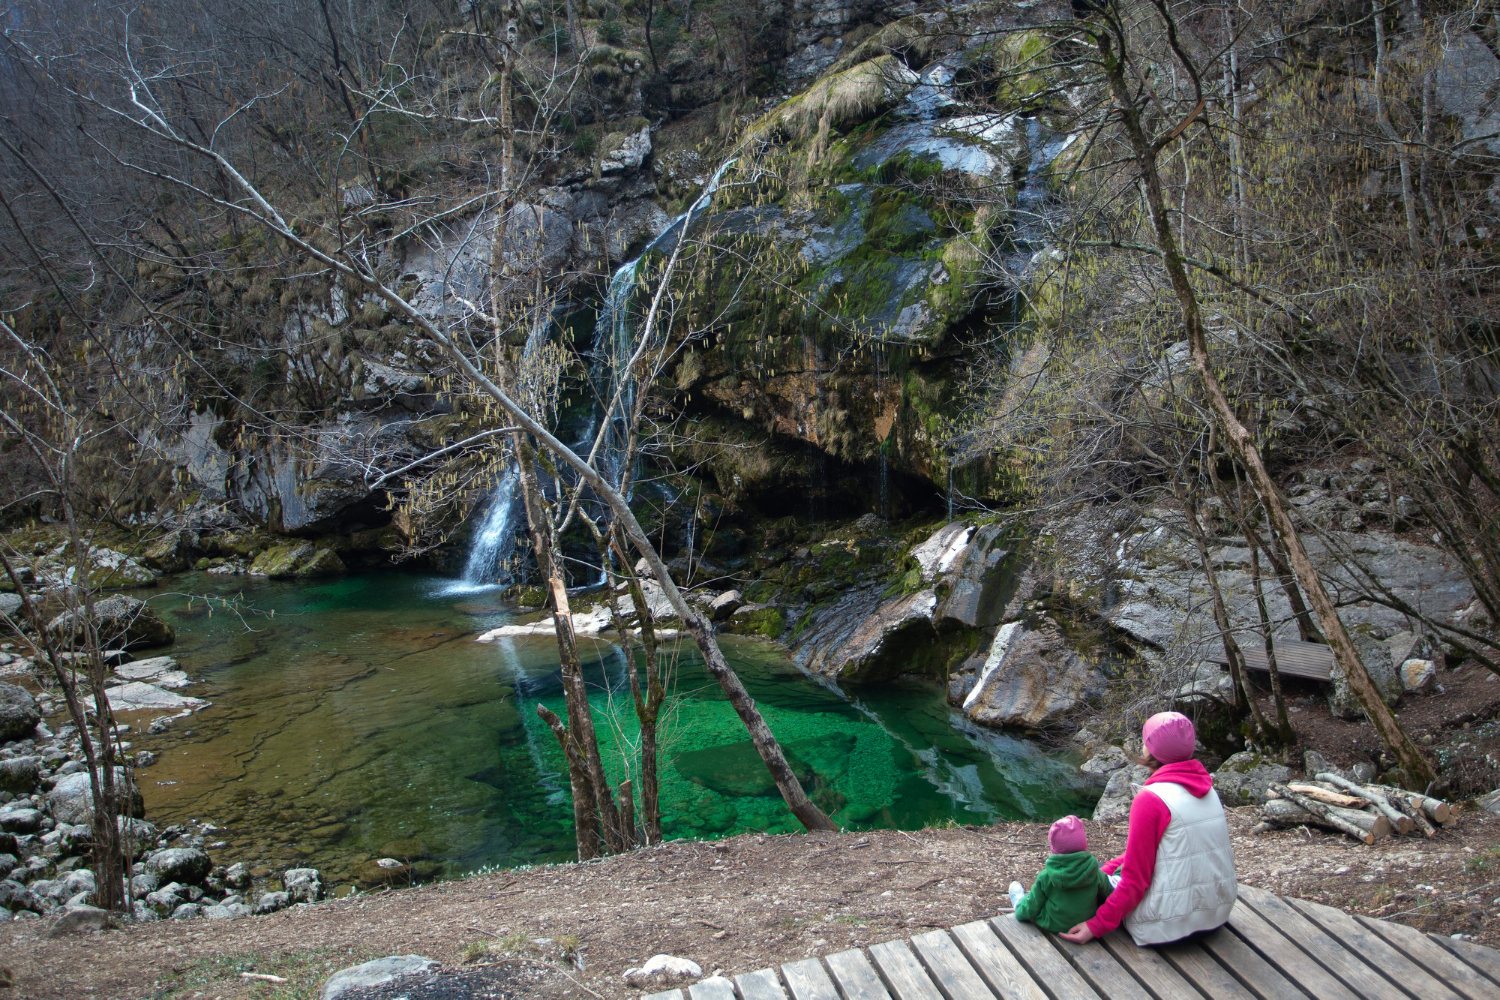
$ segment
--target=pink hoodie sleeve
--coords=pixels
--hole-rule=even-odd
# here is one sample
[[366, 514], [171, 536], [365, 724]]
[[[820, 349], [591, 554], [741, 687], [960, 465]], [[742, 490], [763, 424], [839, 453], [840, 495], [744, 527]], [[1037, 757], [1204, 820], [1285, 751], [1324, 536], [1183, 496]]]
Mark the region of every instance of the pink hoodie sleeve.
[[1111, 872], [1123, 862], [1121, 881], [1087, 925], [1094, 937], [1101, 937], [1116, 929], [1127, 915], [1132, 912], [1145, 896], [1152, 880], [1158, 847], [1171, 819], [1171, 813], [1163, 801], [1147, 787], [1138, 792], [1131, 805], [1125, 855], [1104, 866], [1105, 872]]

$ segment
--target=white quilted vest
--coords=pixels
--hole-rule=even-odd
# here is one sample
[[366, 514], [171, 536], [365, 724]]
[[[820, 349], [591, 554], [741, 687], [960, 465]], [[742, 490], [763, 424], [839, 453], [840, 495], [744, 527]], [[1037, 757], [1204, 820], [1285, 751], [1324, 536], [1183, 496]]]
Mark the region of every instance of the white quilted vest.
[[1124, 925], [1137, 945], [1164, 944], [1198, 932], [1216, 929], [1228, 921], [1238, 893], [1231, 845], [1224, 811], [1216, 792], [1211, 790], [1200, 799], [1179, 784], [1162, 781], [1147, 786], [1169, 809], [1172, 817], [1159, 844], [1151, 885], [1138, 906], [1125, 918]]

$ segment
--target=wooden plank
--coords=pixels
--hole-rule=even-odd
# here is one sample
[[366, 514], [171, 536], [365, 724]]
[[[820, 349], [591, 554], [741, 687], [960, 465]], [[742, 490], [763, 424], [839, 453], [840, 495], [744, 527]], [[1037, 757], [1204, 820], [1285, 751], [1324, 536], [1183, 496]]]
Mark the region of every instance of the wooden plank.
[[991, 919], [990, 923], [1000, 938], [1024, 964], [1034, 980], [1044, 985], [1049, 993], [1072, 1000], [1086, 1000], [1099, 996], [1050, 942], [1047, 935], [1032, 924], [1018, 922], [1011, 914]]
[[1241, 898], [1232, 911], [1229, 926], [1259, 954], [1288, 979], [1319, 1000], [1358, 1000], [1356, 994], [1318, 964], [1310, 960], [1307, 955], [1245, 903], [1244, 894], [1247, 887], [1240, 885]]
[[1224, 929], [1217, 933], [1205, 936], [1199, 943], [1256, 996], [1264, 1000], [1303, 1000], [1307, 995], [1298, 985], [1265, 959], [1232, 930]]
[[714, 976], [700, 981], [688, 988], [690, 1000], [737, 1000], [733, 985], [728, 979], [721, 976]]
[[774, 969], [762, 969], [736, 976], [734, 981], [742, 1000], [788, 1000]]
[[1048, 1000], [1048, 996], [1032, 978], [1028, 971], [1005, 946], [986, 922], [976, 921], [952, 928], [953, 936], [973, 966], [982, 976], [996, 994], [1009, 1000]]
[[995, 1000], [995, 996], [949, 936], [940, 930], [913, 936], [912, 944], [921, 960], [947, 1000]]
[[1454, 954], [1489, 979], [1500, 985], [1500, 953], [1475, 943], [1433, 934], [1429, 938]]
[[[1329, 682], [1333, 664], [1333, 655], [1330, 647], [1317, 643], [1310, 643], [1294, 640], [1277, 640], [1274, 645], [1279, 674]], [[1240, 644], [1246, 667], [1255, 671], [1269, 672], [1269, 665], [1262, 640], [1257, 636]], [[1209, 657], [1210, 661], [1226, 666], [1229, 662], [1221, 647], [1217, 654]]]
[[645, 996], [641, 1000], [684, 1000], [684, 995], [682, 989], [674, 989]]
[[1240, 886], [1240, 898], [1293, 942], [1357, 994], [1377, 997], [1404, 994], [1400, 984], [1384, 978], [1379, 970], [1366, 963], [1280, 898], [1262, 890], [1247, 886]]
[[840, 1000], [837, 989], [818, 960], [814, 958], [783, 964], [781, 968], [782, 974], [795, 1000]]
[[829, 970], [846, 1000], [890, 1000], [890, 997], [873, 966], [860, 950], [855, 949], [828, 956], [825, 960]]
[[901, 940], [893, 940], [871, 946], [869, 951], [884, 980], [897, 1000], [944, 1000], [940, 992], [905, 942]]
[[1459, 994], [1469, 997], [1488, 997], [1495, 995], [1496, 985], [1421, 932], [1405, 925], [1357, 915], [1356, 919], [1430, 972], [1443, 980]]
[[1125, 932], [1118, 930], [1099, 940], [1101, 945], [1139, 980], [1154, 996], [1162, 998], [1191, 998], [1195, 1000], [1203, 995], [1153, 948], [1138, 947]]
[[[1142, 987], [1126, 966], [1101, 944], [1076, 945], [1058, 938], [1054, 943], [1099, 994], [1112, 1000], [1154, 1000], [1152, 994]], [[1127, 942], [1134, 949], [1133, 943]]]
[[1255, 1000], [1254, 996], [1207, 951], [1196, 941], [1163, 946], [1156, 949], [1202, 993], [1217, 1000]]
[[1427, 1000], [1461, 1000], [1448, 986], [1348, 914], [1329, 906], [1299, 899], [1289, 899], [1285, 901], [1317, 924], [1345, 947], [1398, 982], [1403, 989]]

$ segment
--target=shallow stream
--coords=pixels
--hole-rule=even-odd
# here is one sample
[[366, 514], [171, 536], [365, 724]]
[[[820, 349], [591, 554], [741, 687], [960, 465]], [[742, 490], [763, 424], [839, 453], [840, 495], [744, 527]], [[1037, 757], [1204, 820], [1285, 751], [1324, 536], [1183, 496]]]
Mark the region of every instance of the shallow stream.
[[[452, 876], [477, 868], [568, 860], [572, 855], [571, 808], [560, 749], [534, 710], [538, 701], [563, 714], [555, 641], [550, 636], [475, 643], [476, 634], [518, 617], [514, 609], [485, 594], [444, 595], [446, 581], [412, 574], [386, 573], [298, 583], [188, 574], [151, 602], [179, 631], [171, 653], [200, 684], [186, 690], [214, 703], [161, 736], [135, 735], [135, 748], [156, 751], [159, 761], [139, 774], [149, 817], [156, 823], [212, 822], [215, 859], [255, 861], [274, 871], [294, 863], [318, 867], [336, 885], [379, 876], [378, 857], [412, 862], [416, 878]], [[819, 804], [844, 828], [914, 828], [947, 822], [980, 823], [1000, 818], [1049, 818], [1091, 808], [1092, 795], [1078, 782], [1073, 761], [1024, 740], [968, 727], [950, 710], [937, 686], [897, 685], [844, 693], [808, 678], [769, 643], [725, 637], [725, 651]], [[747, 831], [790, 832], [797, 829], [753, 751], [735, 714], [686, 642], [672, 656], [677, 706], [664, 723], [661, 771], [665, 836], [712, 837]], [[617, 780], [635, 729], [619, 651], [607, 643], [585, 642], [588, 670], [605, 760]], [[239, 595], [237, 611], [216, 600]]]

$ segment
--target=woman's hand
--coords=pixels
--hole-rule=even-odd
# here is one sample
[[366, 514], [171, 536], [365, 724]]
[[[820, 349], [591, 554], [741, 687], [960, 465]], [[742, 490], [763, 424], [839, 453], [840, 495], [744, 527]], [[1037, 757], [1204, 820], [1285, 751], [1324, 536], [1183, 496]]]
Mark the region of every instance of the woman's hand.
[[1085, 944], [1093, 940], [1094, 936], [1086, 922], [1077, 924], [1068, 931], [1060, 935], [1063, 939], [1079, 945]]

